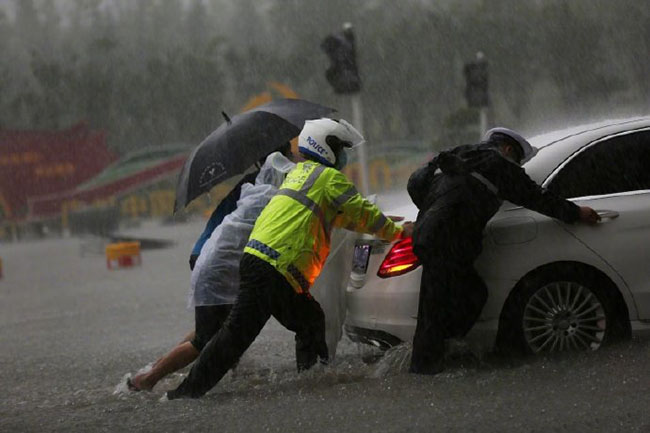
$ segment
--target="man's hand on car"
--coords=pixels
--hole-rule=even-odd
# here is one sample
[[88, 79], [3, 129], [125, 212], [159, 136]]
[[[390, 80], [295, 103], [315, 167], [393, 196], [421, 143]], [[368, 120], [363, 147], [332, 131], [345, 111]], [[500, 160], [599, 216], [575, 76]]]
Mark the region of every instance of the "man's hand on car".
[[401, 227], [402, 227], [403, 231], [401, 235], [402, 238], [407, 238], [412, 236], [414, 225], [414, 223], [410, 221], [407, 221], [403, 223]]
[[595, 224], [599, 222], [601, 218], [595, 210], [590, 207], [586, 206], [581, 206], [579, 210], [579, 215], [580, 221], [589, 224]]

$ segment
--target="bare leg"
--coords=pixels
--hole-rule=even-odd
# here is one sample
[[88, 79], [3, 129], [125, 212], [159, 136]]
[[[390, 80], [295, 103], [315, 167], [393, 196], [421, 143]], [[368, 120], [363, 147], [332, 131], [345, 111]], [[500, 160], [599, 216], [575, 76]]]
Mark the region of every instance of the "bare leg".
[[[192, 331], [186, 335], [178, 344], [178, 346], [182, 345], [183, 343], [192, 341], [197, 333], [194, 331]], [[166, 358], [170, 354], [166, 354], [161, 357], [155, 361], [152, 367], [152, 369], [156, 368], [157, 365]]]
[[197, 331], [193, 330], [185, 336], [181, 342], [178, 344], [180, 344], [191, 341], [193, 340], [196, 334], [196, 332]]
[[161, 379], [170, 374], [183, 368], [195, 360], [199, 356], [199, 351], [192, 345], [190, 341], [183, 341], [168, 353], [157, 361], [150, 371], [138, 375], [133, 378], [132, 382], [138, 389], [150, 391]]

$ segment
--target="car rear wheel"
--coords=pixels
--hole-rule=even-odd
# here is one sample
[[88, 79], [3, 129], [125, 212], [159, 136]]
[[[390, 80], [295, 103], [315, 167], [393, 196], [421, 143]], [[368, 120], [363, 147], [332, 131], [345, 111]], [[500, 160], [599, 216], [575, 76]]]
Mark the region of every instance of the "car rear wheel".
[[513, 349], [520, 353], [539, 354], [580, 350], [596, 350], [603, 345], [627, 335], [626, 322], [616, 290], [611, 283], [603, 277], [581, 267], [561, 266], [542, 272], [538, 272], [524, 279], [516, 288], [504, 309], [497, 341], [498, 348], [511, 353]]
[[571, 349], [587, 349], [596, 350], [602, 345], [607, 329], [607, 317], [602, 303], [594, 293], [587, 287], [574, 281], [555, 281], [541, 287], [532, 294], [524, 306], [521, 326], [527, 348], [534, 353], [561, 351]]

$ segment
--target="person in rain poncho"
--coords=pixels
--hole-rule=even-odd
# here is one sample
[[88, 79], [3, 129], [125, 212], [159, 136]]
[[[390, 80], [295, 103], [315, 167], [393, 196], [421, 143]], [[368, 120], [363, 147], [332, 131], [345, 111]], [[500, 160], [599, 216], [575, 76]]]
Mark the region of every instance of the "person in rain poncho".
[[399, 238], [403, 233], [410, 234], [411, 223], [405, 223], [404, 229], [397, 226], [374, 205], [362, 197], [344, 174], [339, 171], [347, 160], [344, 148], [363, 142], [362, 135], [347, 122], [323, 118], [307, 121], [299, 136], [298, 149], [307, 160], [299, 163], [288, 174], [280, 189], [266, 207], [256, 222], [241, 260], [239, 295], [226, 323], [204, 348], [185, 380], [175, 389], [167, 393], [168, 399], [201, 397], [216, 384], [239, 359], [255, 339], [271, 315], [288, 329], [296, 332], [296, 359], [298, 372], [309, 368], [320, 358], [322, 363], [328, 361], [328, 349], [326, 344], [324, 315], [320, 306], [308, 291], [318, 276], [329, 253], [331, 231], [334, 226], [375, 234], [389, 241]]
[[190, 269], [193, 270], [196, 262], [201, 252], [203, 247], [214, 231], [222, 222], [226, 216], [236, 209], [238, 201], [240, 197], [242, 185], [246, 183], [254, 184], [256, 178], [259, 173], [259, 168], [244, 175], [240, 181], [233, 188], [221, 201], [210, 216], [203, 231], [195, 243], [191, 252], [189, 260]]
[[485, 141], [475, 145], [464, 145], [442, 152], [425, 166], [412, 174], [408, 182], [408, 192], [419, 211], [413, 233], [413, 249], [423, 266], [416, 330], [414, 337], [410, 372], [421, 374], [436, 374], [444, 369], [444, 343], [447, 338], [464, 337], [473, 326], [487, 299], [487, 287], [472, 265], [482, 250], [483, 228], [500, 207], [503, 199], [569, 223], [579, 221], [594, 223], [600, 218], [592, 208], [579, 206], [552, 194], [535, 183], [520, 165], [535, 155], [535, 150], [520, 134], [505, 128], [494, 128], [486, 133]]
[[247, 183], [242, 184], [240, 196], [235, 210], [228, 214], [213, 232], [202, 248], [192, 272], [188, 308], [195, 308], [195, 330], [191, 338], [184, 340], [170, 352], [158, 360], [150, 370], [137, 375], [132, 379], [127, 379], [128, 387], [133, 391], [150, 390], [164, 377], [184, 367], [194, 361], [208, 341], [219, 331], [227, 317], [238, 293], [239, 279], [239, 263], [247, 240], [257, 218], [263, 209], [277, 191], [285, 175], [296, 165], [284, 155], [290, 155], [290, 145], [283, 147], [284, 154], [280, 152], [274, 152], [267, 157], [255, 179], [255, 184]]

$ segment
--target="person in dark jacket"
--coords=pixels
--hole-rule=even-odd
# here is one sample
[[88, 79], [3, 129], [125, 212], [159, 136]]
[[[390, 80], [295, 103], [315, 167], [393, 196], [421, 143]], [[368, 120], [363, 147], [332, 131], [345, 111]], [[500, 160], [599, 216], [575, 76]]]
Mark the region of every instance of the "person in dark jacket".
[[520, 134], [505, 128], [495, 128], [487, 132], [485, 141], [474, 145], [463, 145], [440, 153], [425, 166], [412, 174], [408, 183], [408, 192], [419, 210], [413, 233], [413, 251], [423, 265], [416, 332], [414, 336], [410, 373], [435, 374], [444, 369], [444, 343], [447, 338], [459, 338], [465, 336], [473, 326], [487, 300], [487, 287], [472, 265], [482, 251], [482, 233], [487, 223], [498, 210], [503, 199], [568, 223], [579, 221], [594, 224], [600, 219], [597, 213], [589, 207], [582, 207], [554, 195], [536, 184], [520, 166], [534, 155], [535, 150]]

